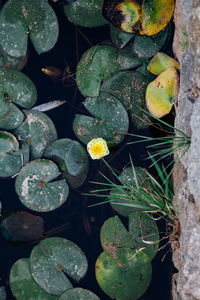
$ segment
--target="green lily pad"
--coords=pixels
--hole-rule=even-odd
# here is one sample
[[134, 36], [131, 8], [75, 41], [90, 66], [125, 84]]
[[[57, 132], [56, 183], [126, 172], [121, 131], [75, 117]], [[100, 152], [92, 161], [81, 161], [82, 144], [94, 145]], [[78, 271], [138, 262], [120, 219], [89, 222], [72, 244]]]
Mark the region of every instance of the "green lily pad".
[[146, 254], [147, 254], [151, 261], [154, 258], [157, 252], [159, 245], [159, 231], [156, 222], [147, 214], [143, 212], [139, 211], [136, 211], [129, 214], [129, 232], [130, 234], [133, 238], [135, 242], [135, 247], [138, 248], [146, 248], [142, 251]]
[[89, 290], [81, 288], [74, 288], [66, 291], [57, 299], [60, 300], [99, 300], [101, 299], [94, 294], [94, 293]]
[[0, 177], [9, 177], [18, 173], [22, 166], [22, 155], [20, 151], [19, 150], [19, 144], [17, 140], [14, 135], [5, 131], [0, 131]]
[[126, 248], [126, 249], [130, 248], [135, 249], [134, 245], [134, 241], [129, 233], [126, 228], [121, 221], [118, 216], [116, 216], [110, 218], [106, 220], [101, 228], [100, 235], [101, 244], [104, 251], [112, 257], [110, 258], [117, 259], [118, 255], [119, 249]]
[[57, 139], [57, 133], [54, 125], [50, 118], [48, 116], [41, 112], [36, 110], [25, 110], [24, 113], [26, 117], [26, 118], [20, 127], [19, 127], [14, 131], [15, 137], [16, 135], [19, 140], [24, 140], [30, 147], [31, 155], [32, 159], [36, 159], [42, 157], [47, 147], [53, 142]]
[[156, 254], [158, 249], [159, 241], [159, 233], [158, 228], [154, 220], [149, 217], [148, 215], [143, 212], [134, 212], [129, 215], [129, 232], [126, 228], [121, 221], [118, 216], [112, 217], [106, 220], [102, 226], [100, 234], [101, 244], [103, 248], [113, 259], [117, 259], [119, 250], [123, 248], [128, 249], [128, 248], [138, 250], [144, 248], [143, 252], [148, 255], [149, 259], [152, 260]]
[[142, 64], [135, 70], [140, 73], [146, 77], [151, 81], [155, 79], [156, 76], [149, 72], [148, 69], [149, 61], [151, 60], [143, 60]]
[[2, 235], [8, 240], [12, 242], [24, 242], [33, 241], [41, 238], [44, 232], [44, 230], [43, 226], [44, 222], [42, 218], [29, 213], [30, 212], [22, 211], [14, 211], [16, 212], [11, 213], [3, 218], [0, 225], [0, 230]]
[[31, 253], [30, 258], [31, 273], [36, 283], [47, 292], [56, 295], [61, 295], [65, 291], [72, 288], [72, 284], [68, 279], [65, 274], [66, 274], [74, 280], [78, 281], [85, 276], [88, 266], [87, 260], [84, 253], [82, 251], [77, 245], [70, 241], [63, 238], [57, 237], [49, 238], [41, 241], [39, 245], [34, 247]]
[[27, 46], [28, 34], [30, 34], [30, 38], [38, 54], [48, 51], [54, 46], [57, 40], [59, 31], [58, 25], [57, 18], [53, 10], [47, 1], [35, 0], [34, 1], [28, 0], [18, 0], [17, 2], [14, 0], [8, 0], [1, 10], [0, 15], [0, 37], [1, 43], [3, 50], [11, 56], [17, 57], [26, 56], [27, 54]]
[[86, 27], [95, 27], [103, 25], [107, 23], [107, 22], [102, 16], [102, 6], [103, 0], [77, 0], [65, 6], [64, 7], [64, 12], [70, 22], [74, 23], [74, 24]]
[[76, 115], [73, 124], [73, 128], [76, 135], [83, 143], [87, 144], [91, 139], [102, 137], [107, 143], [111, 147], [121, 142], [128, 130], [129, 122], [127, 113], [125, 109], [121, 103], [113, 96], [103, 92], [101, 92], [98, 98], [86, 98], [84, 105], [89, 112], [96, 117], [91, 117], [83, 115]]
[[25, 75], [19, 71], [5, 68], [1, 68], [0, 71], [0, 127], [4, 129], [9, 129], [9, 130], [17, 128], [23, 121], [24, 115], [16, 105], [20, 106], [24, 108], [31, 108], [35, 103], [37, 99], [37, 91], [32, 81]]
[[[110, 194], [113, 195], [113, 199], [109, 197], [110, 203], [113, 209], [118, 213], [123, 216], [127, 216], [132, 212], [133, 212], [137, 209], [141, 210], [141, 205], [138, 204], [138, 208], [128, 206], [120, 205], [118, 204], [132, 204], [134, 203], [132, 198], [127, 198], [127, 194], [120, 189], [116, 188], [112, 188]], [[119, 179], [123, 181], [127, 186], [132, 186], [136, 187], [136, 184], [133, 172], [132, 167], [127, 167], [129, 168], [124, 169], [120, 175], [119, 174]], [[143, 186], [147, 187], [149, 179], [144, 169], [140, 167], [134, 167], [138, 181], [139, 186]]]
[[68, 139], [59, 139], [52, 143], [47, 149], [44, 154], [44, 157], [48, 158], [52, 160], [58, 164], [60, 169], [62, 173], [62, 177], [66, 179], [69, 184], [74, 188], [81, 186], [85, 180], [87, 176], [89, 164], [88, 160], [88, 156], [85, 149], [83, 147], [79, 142]]
[[33, 300], [31, 299], [38, 300], [52, 300], [57, 299], [57, 297], [49, 294], [47, 293], [35, 283], [31, 274], [30, 270], [29, 259], [25, 258], [24, 258], [17, 260], [13, 265], [10, 271], [10, 284], [11, 290], [13, 294], [16, 298], [18, 300]]
[[111, 25], [110, 26], [110, 36], [112, 43], [113, 41], [114, 46], [118, 48], [119, 49], [123, 48], [135, 35], [131, 33], [127, 33]]
[[96, 262], [95, 270], [96, 276], [97, 281], [101, 288], [107, 295], [113, 299], [122, 300], [135, 300], [142, 296], [145, 292], [148, 287], [151, 280], [152, 273], [152, 269], [151, 264], [147, 255], [141, 251], [137, 253], [133, 250], [124, 248], [119, 250], [118, 259], [113, 259], [105, 252], [101, 253]]
[[131, 115], [133, 121], [135, 126], [139, 129], [149, 126], [150, 120], [149, 115], [141, 110], [147, 110], [146, 107], [145, 96], [146, 88], [150, 80], [146, 77], [140, 73], [135, 71], [127, 71], [125, 72], [119, 72], [111, 77], [102, 84], [101, 90], [110, 94], [116, 97], [124, 106]]
[[111, 46], [99, 46], [97, 45], [87, 50], [83, 55], [77, 67], [76, 80], [78, 87], [83, 95], [91, 97], [98, 97], [102, 80], [109, 78], [113, 74], [119, 70], [119, 67], [116, 60], [117, 51], [118, 50]]
[[157, 34], [152, 36], [139, 36], [139, 35], [135, 37], [133, 42], [132, 49], [132, 54], [141, 59], [148, 59], [154, 56], [164, 45], [167, 39], [168, 35], [168, 27], [165, 28], [165, 29], [161, 31]]
[[24, 67], [26, 64], [28, 60], [28, 55], [20, 57], [13, 57], [7, 54], [3, 49], [1, 45], [0, 46], [0, 67], [6, 68], [10, 68], [15, 69], [19, 71], [21, 71]]
[[4, 286], [0, 286], [0, 299], [2, 300], [6, 300], [7, 299], [5, 287]]
[[132, 42], [129, 42], [124, 48], [119, 51], [117, 60], [119, 65], [120, 65], [120, 70], [125, 70], [135, 68], [141, 65], [142, 63], [142, 61], [131, 53], [132, 47]]
[[38, 159], [26, 164], [22, 169], [16, 179], [15, 188], [18, 195], [22, 203], [27, 207], [31, 209], [36, 211], [45, 212], [53, 210], [61, 206], [66, 200], [68, 196], [69, 189], [67, 184], [65, 180], [52, 181], [60, 175], [59, 169], [56, 164], [49, 160], [43, 159]]

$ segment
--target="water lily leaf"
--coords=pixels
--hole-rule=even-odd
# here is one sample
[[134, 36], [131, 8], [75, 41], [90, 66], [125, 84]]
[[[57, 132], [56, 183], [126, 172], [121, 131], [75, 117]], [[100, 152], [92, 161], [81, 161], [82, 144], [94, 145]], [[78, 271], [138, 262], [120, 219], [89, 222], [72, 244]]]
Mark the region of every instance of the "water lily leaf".
[[77, 245], [70, 241], [63, 238], [57, 237], [49, 238], [41, 241], [39, 245], [34, 247], [32, 251], [30, 256], [30, 260], [31, 272], [33, 277], [37, 284], [47, 292], [55, 295], [59, 295], [68, 289], [72, 288], [72, 285], [68, 279], [65, 274], [66, 274], [74, 280], [78, 281], [85, 276], [88, 266], [87, 260], [84, 253], [82, 251]]
[[74, 132], [81, 141], [86, 144], [92, 139], [102, 137], [107, 143], [111, 147], [121, 142], [128, 130], [129, 122], [127, 113], [125, 109], [121, 103], [113, 96], [103, 92], [101, 92], [98, 98], [86, 98], [84, 104], [86, 108], [96, 118], [82, 115], [76, 115], [74, 120], [73, 125]]
[[117, 0], [116, 1], [110, 0], [104, 0], [102, 13], [103, 17], [109, 21], [112, 25], [124, 31], [130, 33], [134, 33], [136, 29], [137, 31], [138, 25], [139, 22], [140, 24], [141, 12], [141, 6], [137, 0], [123, 0], [125, 1]]
[[11, 56], [17, 57], [26, 56], [27, 54], [27, 44], [28, 34], [30, 34], [30, 38], [38, 54], [48, 51], [54, 46], [57, 40], [59, 31], [58, 26], [57, 18], [53, 10], [47, 1], [35, 0], [34, 1], [28, 0], [18, 0], [17, 2], [14, 0], [8, 0], [1, 10], [0, 15], [0, 37], [1, 43], [3, 50]]
[[42, 218], [38, 216], [36, 216], [25, 211], [16, 211], [3, 218], [1, 222], [0, 229], [3, 236], [8, 240], [14, 242], [26, 242], [36, 240], [42, 237], [44, 230], [43, 226], [44, 222]]
[[158, 76], [155, 80], [150, 83], [149, 84], [146, 91], [146, 103], [148, 108], [152, 115], [153, 115], [158, 118], [160, 118], [169, 113], [177, 96], [178, 96], [179, 84], [179, 77], [178, 73], [174, 67], [169, 67]]
[[114, 75], [102, 84], [101, 90], [110, 94], [116, 97], [124, 106], [131, 115], [134, 124], [138, 129], [143, 128], [149, 126], [150, 120], [149, 116], [140, 109], [146, 110], [145, 96], [146, 88], [150, 80], [138, 72], [128, 71], [126, 72], [120, 72]]
[[143, 248], [143, 252], [148, 255], [149, 259], [152, 260], [156, 254], [158, 249], [159, 243], [159, 233], [158, 228], [154, 220], [149, 217], [148, 215], [143, 212], [136, 212], [136, 211], [129, 214], [129, 232], [126, 228], [121, 221], [118, 216], [112, 217], [106, 220], [103, 225], [101, 229], [100, 235], [101, 243], [103, 248], [113, 259], [117, 259], [118, 255], [119, 249], [125, 248], [128, 249], [128, 248], [137, 250]]
[[164, 45], [167, 39], [168, 35], [168, 27], [166, 27], [166, 28], [158, 33], [158, 34], [150, 36], [139, 36], [139, 35], [135, 37], [132, 46], [132, 54], [141, 59], [148, 59], [154, 56]]
[[148, 255], [149, 259], [152, 260], [155, 256], [157, 252], [159, 245], [159, 231], [156, 222], [147, 214], [143, 212], [139, 211], [135, 211], [130, 214], [129, 215], [129, 232], [130, 234], [134, 240], [135, 244], [135, 248], [139, 249], [144, 247], [145, 248], [143, 252]]
[[127, 33], [111, 25], [110, 26], [110, 36], [111, 40], [115, 47], [117, 47], [119, 49], [123, 48], [135, 35], [131, 33]]
[[24, 118], [24, 114], [20, 110], [15, 104], [24, 108], [31, 108], [35, 104], [37, 97], [37, 91], [32, 81], [25, 75], [19, 71], [5, 68], [1, 68], [0, 71], [0, 127], [4, 129], [14, 129], [22, 123]]
[[107, 295], [113, 299], [126, 300], [128, 299], [135, 300], [142, 296], [148, 287], [151, 280], [152, 273], [152, 269], [151, 264], [147, 255], [141, 251], [136, 254], [134, 250], [122, 248], [119, 252], [117, 259], [113, 259], [105, 252], [101, 253], [96, 262], [95, 268], [96, 276], [97, 281], [101, 288]]
[[25, 165], [20, 172], [16, 179], [15, 188], [18, 195], [22, 203], [27, 207], [33, 210], [38, 211], [44, 212], [53, 210], [61, 206], [66, 200], [68, 196], [69, 191], [68, 186], [65, 180], [60, 180], [54, 181], [60, 174], [59, 170], [56, 164], [49, 160], [43, 159], [37, 159]]
[[0, 131], [0, 177], [8, 177], [16, 174], [21, 169], [22, 165], [22, 155], [20, 151], [19, 150], [19, 144], [17, 140], [14, 135], [5, 131]]
[[107, 23], [107, 22], [102, 16], [102, 6], [103, 0], [77, 0], [65, 6], [64, 7], [64, 12], [70, 22], [74, 23], [74, 24], [86, 27], [95, 27], [103, 25]]
[[120, 70], [125, 70], [135, 68], [141, 65], [142, 63], [142, 61], [137, 57], [133, 55], [132, 54], [132, 42], [129, 42], [124, 48], [119, 51], [117, 59], [118, 63], [120, 66]]
[[148, 68], [149, 63], [149, 60], [143, 60], [142, 64], [135, 70], [140, 73], [146, 77], [151, 81], [155, 79], [156, 77], [156, 76], [149, 72], [147, 66]]
[[[111, 206], [116, 212], [123, 216], [127, 216], [132, 212], [133, 212], [138, 209], [142, 210], [142, 207], [139, 207], [139, 203], [137, 209], [136, 207], [124, 206], [126, 204], [135, 204], [132, 198], [128, 198], [126, 193], [122, 190], [116, 188], [112, 188], [110, 194], [114, 197], [112, 198], [109, 197]], [[119, 176], [119, 179], [123, 181], [126, 185], [136, 187], [136, 184], [133, 172], [132, 167], [127, 167], [129, 168], [125, 168]], [[136, 174], [139, 186], [141, 187], [145, 186], [146, 187], [148, 186], [149, 178], [144, 169], [140, 167], [134, 167]], [[120, 202], [123, 205], [119, 205]], [[144, 211], [144, 206], [143, 209]]]
[[30, 147], [32, 159], [36, 159], [41, 157], [48, 146], [57, 139], [57, 133], [54, 125], [50, 118], [48, 116], [41, 112], [36, 110], [25, 110], [24, 113], [26, 117], [26, 118], [20, 127], [19, 127], [14, 131], [15, 137], [16, 135], [19, 140], [24, 140]]
[[135, 243], [132, 237], [129, 233], [126, 228], [121, 221], [118, 216], [117, 216], [109, 218], [105, 221], [101, 229], [100, 234], [101, 245], [102, 245], [104, 251], [112, 257], [110, 258], [117, 259], [118, 255], [119, 249], [126, 248], [126, 249], [130, 248], [135, 249], [134, 245]]
[[15, 69], [19, 71], [21, 71], [24, 67], [26, 64], [28, 60], [28, 55], [20, 57], [13, 57], [7, 54], [3, 49], [1, 45], [0, 46], [0, 67], [6, 68], [10, 68]]
[[74, 288], [66, 291], [57, 299], [60, 300], [99, 300], [101, 299], [94, 294], [94, 293], [89, 290], [81, 288]]
[[116, 51], [118, 50], [113, 47], [109, 46], [94, 46], [86, 51], [83, 55], [77, 67], [76, 80], [78, 87], [83, 95], [91, 97], [98, 97], [101, 84], [103, 79], [106, 79], [119, 70], [119, 67], [116, 60]]
[[159, 75], [168, 68], [171, 67], [175, 67], [177, 71], [180, 71], [180, 66], [178, 62], [173, 58], [164, 53], [160, 52], [158, 52], [151, 60], [148, 66], [148, 71], [156, 75]]
[[4, 286], [0, 286], [0, 299], [2, 300], [6, 300], [7, 299], [5, 287]]
[[143, 0], [142, 7], [142, 21], [140, 33], [142, 35], [154, 35], [156, 34], [166, 27], [170, 20], [173, 14], [175, 4], [175, 0]]
[[21, 300], [33, 300], [31, 299], [38, 300], [53, 300], [57, 299], [57, 297], [49, 294], [47, 293], [35, 283], [31, 274], [30, 270], [29, 259], [25, 258], [24, 258], [17, 260], [13, 265], [10, 271], [10, 284], [11, 290], [16, 299]]
[[57, 140], [50, 145], [44, 153], [44, 157], [48, 158], [52, 160], [58, 164], [63, 178], [66, 178], [67, 182], [74, 188], [80, 187], [85, 180], [87, 176], [89, 164], [88, 160], [88, 156], [85, 150], [79, 142], [68, 139], [64, 138], [66, 139], [61, 139]]

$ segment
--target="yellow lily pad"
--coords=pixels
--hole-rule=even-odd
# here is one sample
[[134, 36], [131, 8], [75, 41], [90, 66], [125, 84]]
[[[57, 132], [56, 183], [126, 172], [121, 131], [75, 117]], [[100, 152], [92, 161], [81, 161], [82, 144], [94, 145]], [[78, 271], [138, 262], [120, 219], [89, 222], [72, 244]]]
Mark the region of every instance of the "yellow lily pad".
[[179, 85], [179, 76], [177, 70], [173, 67], [169, 67], [164, 71], [153, 81], [148, 85], [146, 92], [146, 103], [147, 107], [152, 115], [158, 118], [160, 118], [164, 116], [170, 112], [173, 105], [175, 99], [178, 95]]
[[175, 67], [176, 69], [176, 70], [180, 71], [180, 66], [178, 62], [173, 58], [164, 53], [160, 52], [158, 52], [151, 60], [147, 68], [149, 72], [150, 72], [156, 75], [160, 75], [163, 71], [170, 67]]
[[117, 1], [109, 0], [104, 0], [102, 15], [106, 19], [114, 26], [128, 33], [134, 33], [139, 30], [138, 25], [140, 28], [142, 7], [137, 0], [115, 0]]
[[156, 34], [166, 27], [172, 17], [175, 5], [175, 1], [173, 0], [144, 0], [142, 6], [142, 27], [139, 33], [142, 35], [146, 35], [150, 36]]

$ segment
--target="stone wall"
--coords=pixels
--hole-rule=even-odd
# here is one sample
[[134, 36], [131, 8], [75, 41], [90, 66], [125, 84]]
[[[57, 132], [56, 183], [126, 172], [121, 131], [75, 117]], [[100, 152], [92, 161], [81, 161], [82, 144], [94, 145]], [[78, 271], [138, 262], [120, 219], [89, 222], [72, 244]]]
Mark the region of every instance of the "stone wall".
[[174, 203], [178, 210], [177, 214], [179, 219], [181, 229], [179, 243], [172, 244], [173, 248], [173, 261], [178, 271], [173, 278], [173, 288], [172, 292], [174, 300], [200, 300], [200, 0], [176, 0], [175, 23], [176, 27], [173, 46], [175, 55], [180, 62], [181, 67], [180, 82], [180, 90], [178, 99], [175, 126], [191, 137], [191, 145], [189, 150], [184, 156], [173, 172], [175, 192]]

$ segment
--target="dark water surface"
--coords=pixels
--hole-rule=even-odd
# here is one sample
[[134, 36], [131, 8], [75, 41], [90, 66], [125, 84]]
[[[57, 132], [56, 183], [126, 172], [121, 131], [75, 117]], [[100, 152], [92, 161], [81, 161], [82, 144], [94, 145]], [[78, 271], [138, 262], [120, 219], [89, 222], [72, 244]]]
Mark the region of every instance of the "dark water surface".
[[[87, 288], [95, 292], [102, 300], [111, 299], [105, 295], [99, 287], [95, 279], [94, 267], [96, 259], [102, 251], [99, 236], [100, 229], [104, 221], [109, 217], [115, 214], [112, 210], [109, 205], [92, 208], [86, 207], [95, 200], [85, 198], [81, 193], [87, 193], [96, 187], [87, 181], [103, 181], [98, 172], [100, 170], [109, 177], [109, 174], [102, 161], [94, 161], [90, 160], [90, 171], [87, 179], [83, 186], [76, 190], [70, 190], [68, 201], [58, 209], [48, 213], [36, 213], [25, 208], [19, 200], [15, 192], [14, 185], [15, 179], [0, 179], [0, 199], [2, 203], [2, 216], [15, 209], [22, 209], [38, 215], [44, 219], [45, 225], [45, 233], [54, 229], [54, 236], [60, 236], [71, 240], [77, 244], [86, 254], [89, 264], [89, 269], [85, 278], [78, 284], [74, 283], [74, 286], [79, 286]], [[60, 32], [59, 39], [56, 45], [50, 52], [38, 56], [30, 44], [30, 58], [23, 72], [29, 76], [36, 85], [38, 92], [38, 100], [37, 105], [53, 100], [59, 99], [68, 100], [66, 104], [54, 110], [47, 113], [54, 123], [56, 127], [59, 139], [65, 137], [77, 140], [72, 129], [72, 124], [75, 114], [81, 111], [86, 112], [81, 103], [84, 99], [82, 95], [75, 89], [75, 85], [71, 87], [64, 87], [61, 80], [54, 82], [51, 78], [42, 73], [41, 68], [48, 66], [53, 66], [63, 70], [68, 63], [75, 70], [76, 64], [80, 57], [90, 46], [74, 26], [68, 22], [61, 10], [58, 6], [54, 5], [60, 25]], [[141, 300], [170, 300], [172, 266], [171, 257], [168, 245], [164, 250], [160, 251], [153, 260], [153, 275], [151, 283], [147, 291]], [[14, 262], [20, 258], [29, 257], [31, 250], [36, 243], [20, 246], [15, 246], [11, 245], [0, 236], [0, 276], [5, 284], [8, 292], [8, 299], [14, 299], [9, 290], [9, 285], [8, 281], [10, 269]], [[146, 156], [145, 145], [143, 144], [125, 146], [126, 142], [131, 140], [128, 135], [122, 143], [112, 150], [107, 160], [111, 166], [120, 172], [129, 161], [129, 153], [131, 153], [134, 164], [145, 166], [146, 162], [142, 159]], [[89, 29], [81, 28], [80, 29], [94, 45], [104, 40], [109, 39], [109, 29], [107, 25], [102, 27]], [[164, 222], [159, 222], [160, 231], [166, 231]], [[169, 252], [163, 263], [161, 260], [168, 250]], [[142, 131], [139, 134], [150, 134], [149, 130]], [[133, 125], [130, 125], [129, 133], [134, 130]], [[63, 230], [59, 230], [60, 225], [64, 225]], [[73, 96], [76, 90], [77, 95]]]

